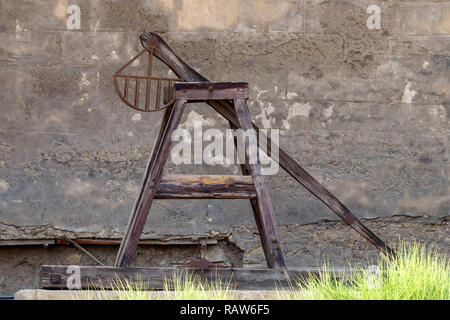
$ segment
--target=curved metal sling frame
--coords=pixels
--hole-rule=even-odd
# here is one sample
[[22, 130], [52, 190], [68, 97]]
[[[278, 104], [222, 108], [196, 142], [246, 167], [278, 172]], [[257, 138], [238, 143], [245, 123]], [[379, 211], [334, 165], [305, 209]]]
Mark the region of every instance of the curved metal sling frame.
[[[130, 107], [138, 111], [145, 112], [155, 112], [166, 108], [173, 104], [174, 100], [171, 96], [171, 88], [174, 82], [179, 81], [184, 81], [180, 78], [160, 77], [152, 76], [153, 57], [156, 52], [155, 48], [152, 44], [149, 49], [146, 48], [141, 51], [134, 57], [117, 71], [114, 73], [113, 78], [114, 87], [116, 92], [122, 101]], [[132, 75], [121, 73], [130, 65], [145, 53], [148, 53], [148, 62], [147, 75], [145, 76]], [[157, 81], [155, 104], [153, 108], [150, 106], [151, 96], [151, 81]], [[163, 82], [167, 82], [168, 93], [167, 102], [163, 102], [161, 106], [161, 94]], [[139, 99], [140, 95], [140, 85], [141, 81], [145, 83], [145, 99], [144, 106], [141, 107]], [[134, 100], [130, 102], [129, 92], [130, 80], [134, 80], [135, 85]], [[119, 79], [124, 77], [125, 81], [124, 87], [122, 92], [119, 85]]]
[[[327, 206], [347, 224], [376, 247], [381, 252], [388, 257], [394, 255], [395, 251], [389, 247], [378, 237], [372, 232], [346, 207], [329, 191], [307, 172], [292, 158], [262, 133], [256, 125], [252, 123], [254, 129], [258, 138], [258, 146], [260, 146], [259, 138], [265, 139], [268, 143], [265, 152], [270, 157], [272, 148], [279, 148], [279, 165], [296, 180]], [[151, 32], [145, 32], [140, 35], [140, 41], [143, 46], [150, 54], [155, 56], [170, 68], [180, 80], [188, 82], [208, 82], [208, 80], [193, 69], [174, 53], [165, 42], [158, 34]], [[232, 101], [226, 100], [217, 100], [206, 102], [222, 116], [229, 121], [231, 128], [238, 128], [239, 124], [233, 109], [233, 105]], [[169, 103], [163, 106], [152, 110], [144, 108], [143, 110], [134, 104], [128, 103], [123, 99], [126, 95], [119, 95], [122, 100], [134, 109], [141, 111], [155, 111], [160, 110], [169, 106]], [[115, 81], [120, 75], [121, 71], [143, 53], [143, 50], [135, 58], [122, 68], [114, 75]]]

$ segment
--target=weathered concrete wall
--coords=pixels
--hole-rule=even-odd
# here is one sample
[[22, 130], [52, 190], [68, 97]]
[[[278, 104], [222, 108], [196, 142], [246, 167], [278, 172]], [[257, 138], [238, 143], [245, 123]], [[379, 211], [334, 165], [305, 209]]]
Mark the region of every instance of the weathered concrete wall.
[[[436, 244], [448, 252], [449, 245], [448, 218], [450, 214], [450, 87], [450, 3], [446, 1], [394, 1], [244, 0], [148, 0], [134, 1], [40, 0], [32, 1], [0, 0], [0, 239], [54, 238], [64, 234], [81, 237], [120, 238], [128, 219], [155, 136], [162, 113], [140, 114], [126, 107], [117, 97], [112, 87], [112, 74], [141, 49], [137, 35], [143, 30], [158, 31], [183, 59], [211, 80], [249, 81], [251, 87], [250, 110], [255, 121], [262, 127], [281, 129], [280, 145], [361, 218], [373, 219], [370, 223], [383, 239], [395, 242], [398, 235], [411, 238], [410, 230], [399, 227], [404, 223], [414, 223], [414, 236]], [[361, 259], [366, 257], [358, 248], [370, 248], [323, 205], [285, 174], [268, 178], [277, 220], [280, 225], [289, 264], [311, 264], [322, 255]], [[246, 201], [158, 201], [153, 207], [145, 231], [145, 238], [212, 236], [234, 243], [243, 251], [243, 265], [256, 265], [264, 262], [250, 208]], [[226, 129], [226, 123], [208, 107], [196, 106], [186, 113], [183, 125], [187, 127], [195, 119], [203, 119], [205, 125]], [[66, 9], [72, 3], [81, 7], [81, 30], [68, 30]], [[381, 28], [371, 30], [366, 26], [370, 4], [381, 7]], [[237, 168], [197, 166], [195, 172], [237, 172]], [[170, 172], [191, 172], [190, 167], [170, 164]], [[326, 246], [335, 243], [343, 246], [340, 252], [330, 252]], [[438, 236], [430, 240], [428, 224], [432, 224]], [[388, 227], [390, 219], [400, 219], [395, 228]], [[344, 241], [350, 237], [354, 240], [349, 248]]]

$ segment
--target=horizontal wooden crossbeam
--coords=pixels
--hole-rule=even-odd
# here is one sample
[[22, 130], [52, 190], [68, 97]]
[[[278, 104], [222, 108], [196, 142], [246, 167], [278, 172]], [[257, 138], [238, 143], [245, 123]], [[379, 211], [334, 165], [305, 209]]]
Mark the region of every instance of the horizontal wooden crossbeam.
[[158, 185], [155, 198], [160, 199], [252, 199], [256, 198], [256, 192], [253, 184], [253, 180], [251, 176], [226, 175], [205, 175], [183, 174], [169, 174], [163, 176], [159, 185]]
[[[169, 267], [149, 267], [145, 268], [131, 267], [124, 268], [116, 267], [84, 266], [80, 266], [78, 270], [79, 272], [81, 289], [92, 289], [97, 287], [107, 289], [111, 288], [111, 285], [117, 284], [117, 279], [126, 279], [140, 283], [145, 283], [151, 289], [164, 289], [164, 281], [170, 280], [174, 273], [178, 273], [178, 277], [184, 278], [187, 274], [191, 276], [195, 274], [200, 276], [204, 279], [213, 280], [220, 280], [222, 284], [229, 284], [241, 290], [255, 290], [281, 288], [289, 288], [289, 278], [292, 285], [295, 285], [297, 279], [305, 279], [312, 276], [319, 277], [321, 272], [325, 272], [321, 268], [299, 268], [279, 269], [250, 269], [238, 268], [234, 269], [226, 268], [192, 269]], [[56, 265], [42, 265], [40, 272], [40, 287], [43, 289], [67, 289], [68, 280], [72, 284], [74, 269], [72, 265], [72, 267], [68, 273], [68, 266]], [[326, 271], [331, 273], [337, 278], [350, 274], [351, 270], [347, 268], [329, 268]]]
[[212, 100], [235, 99], [248, 99], [248, 83], [244, 82], [179, 82], [174, 84], [175, 95], [175, 99], [186, 100]]

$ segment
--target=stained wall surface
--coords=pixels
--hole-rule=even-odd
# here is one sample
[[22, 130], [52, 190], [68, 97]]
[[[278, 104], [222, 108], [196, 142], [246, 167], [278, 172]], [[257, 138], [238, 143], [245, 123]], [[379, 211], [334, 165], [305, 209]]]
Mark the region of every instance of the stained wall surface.
[[[62, 0], [0, 0], [0, 239], [53, 239], [65, 234], [73, 237], [120, 238], [126, 226], [158, 129], [162, 113], [140, 113], [124, 106], [113, 90], [112, 74], [141, 49], [137, 36], [144, 30], [159, 32], [177, 54], [211, 81], [248, 81], [251, 88], [249, 106], [254, 121], [263, 128], [280, 130], [280, 145], [384, 239], [392, 245], [401, 237], [420, 240], [436, 245], [448, 253], [450, 245], [448, 222], [450, 211], [450, 73], [450, 1], [411, 1], [229, 0], [142, 0], [138, 1]], [[326, 207], [280, 169], [280, 173], [267, 178], [288, 264], [300, 266], [315, 265], [323, 256], [337, 262], [353, 259], [361, 261], [376, 254], [373, 248], [342, 222]], [[161, 201], [154, 203], [143, 237], [162, 240], [208, 237], [227, 242], [241, 252], [239, 264], [250, 267], [264, 265], [264, 258], [249, 203], [245, 200]], [[192, 129], [193, 120], [203, 121], [204, 128], [227, 129], [227, 123], [207, 105], [195, 105], [187, 109], [181, 126]], [[169, 163], [166, 172], [238, 173], [238, 166], [178, 165]], [[80, 29], [70, 30], [71, 4], [80, 7]], [[380, 28], [369, 28], [374, 12], [367, 9], [373, 4], [380, 9]]]

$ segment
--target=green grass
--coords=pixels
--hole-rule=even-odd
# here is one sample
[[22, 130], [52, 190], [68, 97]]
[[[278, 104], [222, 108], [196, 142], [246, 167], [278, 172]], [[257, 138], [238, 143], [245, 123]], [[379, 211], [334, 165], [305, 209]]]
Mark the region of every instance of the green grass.
[[215, 279], [202, 280], [199, 276], [195, 276], [191, 273], [187, 274], [183, 277], [178, 273], [175, 273], [172, 277], [172, 279], [165, 279], [164, 284], [164, 291], [166, 294], [166, 299], [181, 300], [233, 300], [236, 294], [234, 290], [235, 288], [231, 282], [223, 282], [216, 274]]
[[132, 281], [126, 278], [117, 278], [109, 284], [112, 290], [105, 289], [98, 285], [91, 285], [93, 286], [103, 288], [99, 290], [87, 290], [75, 295], [75, 299], [80, 300], [90, 300], [94, 299], [111, 300], [232, 300], [236, 298], [236, 293], [235, 288], [231, 282], [224, 282], [217, 276], [213, 279], [202, 279], [191, 272], [179, 271], [175, 271], [170, 278], [164, 278], [163, 291], [156, 291], [151, 288], [147, 282], [140, 280], [138, 276]]
[[398, 250], [398, 256], [394, 259], [378, 261], [378, 271], [370, 273], [362, 268], [353, 267], [354, 272], [350, 275], [339, 278], [331, 272], [327, 272], [325, 267], [319, 278], [312, 277], [304, 281], [297, 279], [292, 287], [286, 292], [277, 294], [277, 298], [282, 299], [343, 300], [450, 300], [450, 268], [446, 257], [417, 243], [408, 244], [400, 243]]
[[188, 274], [183, 277], [179, 273], [173, 275], [171, 280], [165, 279], [164, 284], [164, 291], [167, 299], [182, 300], [231, 300], [235, 298], [234, 287], [231, 282], [224, 282], [216, 276], [215, 279], [203, 280], [198, 276], [194, 276], [192, 273]]
[[[307, 280], [289, 279], [289, 288], [279, 288], [273, 292], [273, 299], [294, 300], [426, 300], [450, 300], [450, 267], [446, 257], [417, 243], [408, 245], [401, 243], [398, 248], [398, 256], [394, 259], [377, 261], [378, 272], [368, 273], [364, 267], [351, 267], [353, 273], [339, 276], [328, 271], [329, 267], [325, 264], [319, 278], [310, 276]], [[134, 281], [118, 278], [110, 284], [113, 290], [90, 290], [79, 293], [75, 299], [167, 300], [230, 300], [238, 298], [235, 288], [230, 282], [223, 282], [218, 278], [206, 280], [185, 271], [178, 271], [173, 274], [171, 278], [165, 279], [163, 291], [152, 291], [148, 284], [138, 278]]]

